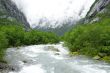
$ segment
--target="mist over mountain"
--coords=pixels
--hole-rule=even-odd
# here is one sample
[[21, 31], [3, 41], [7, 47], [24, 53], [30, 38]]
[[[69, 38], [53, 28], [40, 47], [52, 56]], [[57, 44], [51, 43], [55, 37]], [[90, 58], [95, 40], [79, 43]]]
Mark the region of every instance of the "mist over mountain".
[[29, 23], [31, 28], [36, 29], [42, 30], [45, 31], [50, 31], [54, 32], [58, 34], [61, 34], [61, 32], [63, 33], [70, 29], [71, 27], [72, 26], [78, 21], [82, 18], [84, 18], [89, 10], [91, 6], [94, 2], [96, 0], [76, 0], [78, 1], [74, 0], [44, 0], [46, 1], [42, 0], [12, 0], [12, 2], [14, 2], [17, 6], [20, 11], [23, 12]]
[[23, 12], [27, 19], [30, 24], [30, 25], [32, 28], [37, 27], [42, 27], [40, 28], [45, 27], [45, 28], [48, 27], [55, 28], [61, 26], [63, 26], [61, 25], [65, 22], [76, 21], [84, 17], [85, 17], [86, 13], [90, 10], [89, 9], [95, 0], [80, 0], [82, 1], [78, 0], [77, 1], [75, 0], [44, 0], [46, 1], [42, 0], [12, 0], [17, 6], [19, 10], [21, 10]]

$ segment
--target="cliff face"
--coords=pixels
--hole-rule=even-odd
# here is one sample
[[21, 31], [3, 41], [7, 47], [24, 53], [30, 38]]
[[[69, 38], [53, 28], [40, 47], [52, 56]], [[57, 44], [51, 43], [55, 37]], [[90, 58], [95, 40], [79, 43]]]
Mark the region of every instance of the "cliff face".
[[16, 5], [10, 0], [0, 0], [0, 17], [3, 18], [8, 18], [15, 19], [20, 22], [24, 24], [22, 25], [24, 25], [26, 29], [30, 28], [30, 26], [25, 17], [23, 13], [19, 11]]
[[[109, 14], [110, 16], [110, 0], [96, 0], [94, 4], [91, 6], [90, 10], [87, 14], [86, 18], [85, 23], [97, 21], [99, 21], [103, 15], [104, 16], [106, 17], [106, 16], [110, 17]], [[105, 14], [106, 14], [106, 15], [105, 16]], [[100, 16], [99, 17], [99, 15], [100, 15]]]

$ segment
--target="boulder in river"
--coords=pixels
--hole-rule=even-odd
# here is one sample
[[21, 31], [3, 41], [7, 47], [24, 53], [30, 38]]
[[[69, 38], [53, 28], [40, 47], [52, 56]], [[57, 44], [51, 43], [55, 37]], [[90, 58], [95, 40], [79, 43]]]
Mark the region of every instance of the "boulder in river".
[[105, 53], [100, 53], [98, 54], [100, 57], [104, 57], [108, 55]]
[[5, 63], [0, 63], [0, 73], [8, 73], [10, 71], [15, 71], [16, 70], [15, 67], [9, 65]]
[[61, 55], [59, 53], [55, 53], [55, 55]]
[[52, 51], [59, 52], [58, 48], [56, 48], [53, 46], [48, 46], [48, 50]]
[[92, 57], [94, 58], [92, 59], [97, 60], [101, 59], [101, 57], [97, 55], [97, 56]]

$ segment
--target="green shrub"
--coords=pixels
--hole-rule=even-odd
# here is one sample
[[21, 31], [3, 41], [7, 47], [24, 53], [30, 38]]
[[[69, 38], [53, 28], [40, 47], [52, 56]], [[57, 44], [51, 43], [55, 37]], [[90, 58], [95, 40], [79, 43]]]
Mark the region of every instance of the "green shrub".
[[52, 33], [44, 32], [35, 30], [31, 30], [31, 31], [25, 33], [24, 39], [24, 43], [27, 45], [36, 44], [41, 44], [54, 43], [58, 43], [59, 41], [59, 37], [56, 35]]
[[5, 50], [7, 49], [4, 49], [8, 47], [8, 39], [6, 38], [4, 33], [2, 32], [0, 32], [0, 61], [4, 62], [2, 61], [4, 61], [3, 56], [4, 58]]
[[6, 35], [7, 40], [8, 38], [9, 46], [18, 46], [23, 45], [24, 33], [24, 31], [22, 27], [15, 25], [11, 26], [13, 25], [5, 25], [7, 26], [2, 26], [0, 29], [0, 31], [4, 32]]
[[106, 62], [110, 63], [110, 56], [106, 56], [101, 59], [102, 60]]
[[110, 44], [110, 19], [104, 19], [101, 21], [96, 23], [90, 24], [85, 24], [76, 26], [76, 27], [69, 32], [65, 34], [64, 38], [65, 42], [65, 43], [69, 48], [70, 51], [73, 52], [77, 51], [81, 53], [82, 54], [93, 56], [94, 56], [101, 52], [102, 53], [108, 53], [110, 56], [109, 52], [110, 54], [110, 46], [109, 48]]
[[3, 49], [8, 47], [8, 40], [3, 32], [0, 32], [0, 49]]
[[16, 46], [27, 45], [42, 44], [46, 44], [50, 43], [50, 44], [54, 43], [58, 43], [60, 39], [59, 38], [58, 36], [53, 33], [49, 32], [45, 32], [36, 30], [24, 31], [24, 28], [20, 26], [14, 25], [4, 25], [6, 26], [1, 25], [0, 27], [0, 31], [4, 32], [6, 37], [8, 40], [9, 46]]

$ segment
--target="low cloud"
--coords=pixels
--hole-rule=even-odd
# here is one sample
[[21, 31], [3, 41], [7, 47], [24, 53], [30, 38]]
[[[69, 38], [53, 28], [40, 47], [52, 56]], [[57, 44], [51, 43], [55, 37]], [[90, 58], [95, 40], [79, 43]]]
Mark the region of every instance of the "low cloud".
[[[57, 22], [62, 22], [69, 18], [72, 18], [73, 20], [77, 20], [81, 18], [85, 17], [86, 14], [90, 7], [93, 3], [96, 0], [12, 0], [17, 6], [25, 15], [27, 19], [31, 26], [32, 27], [38, 26], [42, 24], [39, 24], [39, 20], [40, 22], [43, 17], [44, 20], [44, 18], [48, 20], [48, 22], [53, 22], [49, 24], [54, 26], [54, 23]], [[61, 24], [57, 24], [55, 25], [59, 25]], [[44, 22], [42, 25], [44, 24], [45, 26]]]

